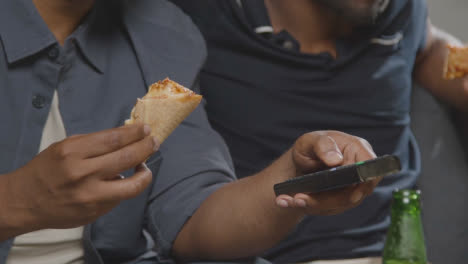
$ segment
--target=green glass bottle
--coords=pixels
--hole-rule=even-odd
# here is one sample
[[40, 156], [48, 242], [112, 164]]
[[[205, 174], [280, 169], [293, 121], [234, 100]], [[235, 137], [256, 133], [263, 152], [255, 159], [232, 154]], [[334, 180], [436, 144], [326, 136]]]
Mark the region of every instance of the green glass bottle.
[[410, 190], [398, 190], [393, 192], [393, 200], [391, 212], [391, 224], [387, 234], [383, 256], [383, 264], [427, 264], [427, 260], [425, 243], [421, 218], [420, 195], [420, 191]]

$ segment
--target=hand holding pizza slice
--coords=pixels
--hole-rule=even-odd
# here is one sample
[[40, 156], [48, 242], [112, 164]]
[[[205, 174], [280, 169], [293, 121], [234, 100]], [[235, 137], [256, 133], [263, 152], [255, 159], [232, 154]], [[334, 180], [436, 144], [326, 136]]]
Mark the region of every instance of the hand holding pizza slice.
[[446, 62], [444, 72], [444, 79], [451, 80], [464, 77], [468, 75], [468, 47], [460, 47], [448, 45], [449, 53]]
[[155, 136], [161, 144], [172, 132], [198, 105], [203, 97], [177, 83], [169, 79], [165, 79], [150, 86], [147, 94], [142, 98], [137, 100], [137, 102], [131, 113], [131, 118], [125, 122], [126, 125], [136, 123], [143, 123], [148, 125], [152, 128], [151, 136]]

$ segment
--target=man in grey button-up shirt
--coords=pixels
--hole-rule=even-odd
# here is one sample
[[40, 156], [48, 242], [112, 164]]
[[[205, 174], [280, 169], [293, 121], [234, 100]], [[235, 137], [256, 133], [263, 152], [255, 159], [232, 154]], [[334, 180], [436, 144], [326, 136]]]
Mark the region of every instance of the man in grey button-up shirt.
[[[99, 1], [27, 0], [8, 0], [0, 2], [0, 134], [0, 245], [0, 264], [6, 260], [14, 237], [32, 231], [50, 228], [68, 228], [86, 225], [83, 237], [85, 263], [115, 263], [164, 260], [173, 256], [188, 259], [230, 259], [251, 256], [273, 245], [286, 235], [306, 214], [323, 214], [338, 213], [357, 205], [371, 192], [376, 182], [316, 196], [278, 197], [276, 201], [272, 190], [273, 184], [296, 176], [301, 173], [319, 168], [323, 162], [329, 167], [371, 158], [375, 155], [364, 141], [338, 132], [311, 133], [300, 138], [294, 146], [269, 167], [249, 179], [235, 182], [229, 155], [223, 141], [209, 126], [203, 108], [196, 109], [159, 148], [142, 125], [120, 128], [138, 97], [144, 95], [148, 85], [167, 76], [195, 90], [197, 76], [206, 54], [203, 41], [198, 31], [187, 17], [174, 6], [162, 0], [103, 0]], [[36, 156], [54, 92], [58, 94], [59, 108], [68, 138], [51, 146]], [[147, 230], [155, 242], [155, 254], [147, 251], [147, 240], [142, 230]], [[147, 166], [139, 165], [148, 158]]]

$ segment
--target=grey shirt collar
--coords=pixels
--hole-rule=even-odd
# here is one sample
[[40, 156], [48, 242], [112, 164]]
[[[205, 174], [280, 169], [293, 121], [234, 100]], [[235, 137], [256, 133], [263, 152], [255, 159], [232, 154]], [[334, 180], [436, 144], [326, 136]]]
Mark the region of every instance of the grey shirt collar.
[[2, 40], [8, 63], [13, 63], [24, 58], [32, 55], [54, 44], [56, 40], [38, 13], [32, 1], [20, 0], [16, 0], [14, 1], [3, 1], [2, 6], [0, 9], [0, 35]]
[[[32, 1], [22, 0], [16, 0], [14, 1], [5, 1], [0, 9], [0, 35], [4, 48], [8, 63], [15, 63], [27, 57], [34, 55], [43, 50], [58, 43], [56, 39], [38, 12]], [[100, 8], [99, 1], [82, 23], [66, 41], [73, 40], [79, 46], [80, 50], [90, 64], [101, 73], [106, 59], [100, 51], [102, 42], [99, 38], [102, 37], [101, 33], [108, 22], [110, 16], [105, 12], [100, 12], [100, 16], [96, 16], [96, 9]]]

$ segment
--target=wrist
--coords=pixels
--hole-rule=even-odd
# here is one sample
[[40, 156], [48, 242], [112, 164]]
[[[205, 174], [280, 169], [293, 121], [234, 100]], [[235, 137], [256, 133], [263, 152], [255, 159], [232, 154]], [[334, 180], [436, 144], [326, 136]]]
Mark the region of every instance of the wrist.
[[297, 176], [298, 172], [294, 161], [293, 154], [293, 149], [291, 148], [282, 155], [279, 159], [275, 161], [271, 167], [271, 174], [275, 176], [272, 177], [273, 184], [275, 184], [283, 182], [293, 178]]
[[468, 76], [465, 76], [462, 81], [462, 85], [463, 93], [466, 99], [467, 98], [468, 100]]
[[12, 237], [39, 229], [35, 227], [37, 223], [34, 219], [31, 208], [27, 206], [24, 202], [26, 199], [18, 189], [16, 181], [19, 176], [14, 172], [9, 174], [0, 175], [0, 228], [3, 234], [0, 236], [1, 240], [9, 238], [7, 237]]
[[[293, 149], [291, 148], [280, 157], [275, 163], [270, 166], [269, 183], [265, 185], [270, 186], [270, 190], [271, 196], [268, 200], [274, 202], [274, 205], [278, 214], [282, 215], [282, 218], [289, 218], [291, 222], [299, 222], [307, 215], [305, 208], [285, 206], [284, 203], [280, 205], [282, 199], [278, 199], [274, 191], [274, 185], [278, 184], [291, 179], [297, 176], [298, 172], [294, 160], [293, 153]], [[293, 200], [293, 197], [288, 198]]]

